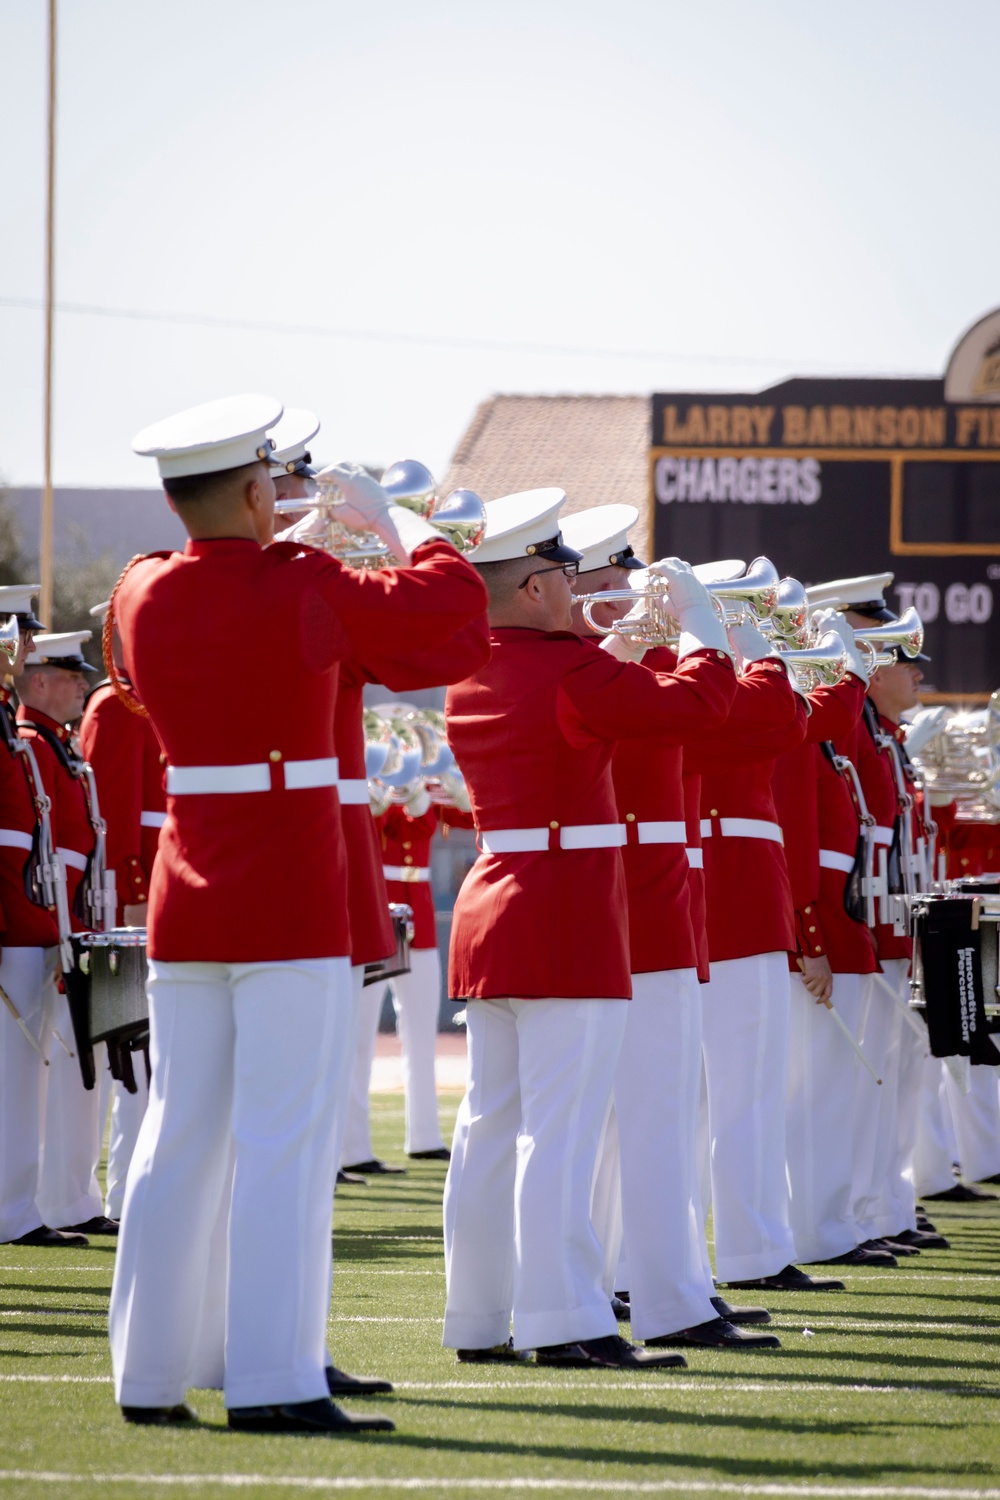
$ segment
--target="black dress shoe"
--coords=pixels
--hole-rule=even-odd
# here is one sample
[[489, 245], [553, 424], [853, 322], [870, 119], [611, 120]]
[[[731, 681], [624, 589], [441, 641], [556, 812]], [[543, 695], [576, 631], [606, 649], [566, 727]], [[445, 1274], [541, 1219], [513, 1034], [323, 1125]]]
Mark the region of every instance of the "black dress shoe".
[[89, 1245], [89, 1241], [83, 1233], [54, 1230], [45, 1225], [41, 1226], [7, 1243], [32, 1247], [52, 1247], [81, 1248]]
[[950, 1249], [950, 1242], [942, 1235], [936, 1232], [931, 1232], [908, 1229], [888, 1237], [889, 1243], [897, 1245], [905, 1245], [919, 1250], [940, 1249]]
[[413, 1160], [428, 1160], [448, 1162], [451, 1158], [451, 1150], [445, 1146], [428, 1150], [408, 1152], [408, 1157]]
[[737, 1325], [766, 1324], [771, 1321], [771, 1316], [768, 1310], [762, 1307], [744, 1306], [731, 1306], [721, 1296], [715, 1295], [709, 1299], [722, 1319]]
[[645, 1348], [696, 1346], [715, 1348], [780, 1348], [780, 1342], [775, 1335], [763, 1333], [745, 1332], [721, 1316], [701, 1324], [669, 1334], [645, 1340]]
[[380, 1414], [359, 1414], [347, 1413], [328, 1399], [321, 1398], [313, 1401], [228, 1409], [228, 1424], [230, 1429], [246, 1432], [316, 1435], [368, 1431], [395, 1431], [394, 1423]]
[[456, 1353], [458, 1361], [464, 1363], [527, 1363], [530, 1358], [530, 1351], [514, 1349], [512, 1337], [506, 1343], [486, 1348], [458, 1349]]
[[87, 1235], [98, 1235], [117, 1236], [119, 1232], [119, 1221], [107, 1217], [103, 1215], [98, 1215], [83, 1223], [67, 1226], [60, 1226], [59, 1232], [66, 1233], [75, 1233]]
[[846, 1289], [844, 1283], [838, 1279], [823, 1277], [815, 1278], [804, 1273], [793, 1265], [788, 1265], [777, 1273], [771, 1276], [727, 1283], [730, 1287], [759, 1289], [766, 1291], [833, 1291]]
[[898, 1263], [894, 1254], [887, 1248], [866, 1245], [856, 1247], [852, 1250], [836, 1257], [813, 1263], [820, 1265], [839, 1265], [880, 1267], [889, 1268], [896, 1267]]
[[357, 1377], [342, 1371], [331, 1365], [326, 1365], [325, 1370], [328, 1389], [331, 1396], [362, 1396], [392, 1393], [394, 1388], [388, 1380], [372, 1377]]
[[138, 1425], [179, 1426], [197, 1422], [197, 1413], [184, 1402], [171, 1407], [151, 1407], [121, 1406], [122, 1417], [126, 1422]]
[[994, 1185], [1000, 1185], [1000, 1172], [998, 1172], [986, 1177], [979, 1179], [980, 1181]]
[[870, 1250], [885, 1251], [899, 1258], [909, 1257], [921, 1253], [915, 1248], [905, 1244], [898, 1244], [886, 1237], [882, 1237], [864, 1242], [859, 1248]]
[[631, 1314], [629, 1301], [623, 1299], [617, 1294], [613, 1294], [611, 1300], [611, 1306], [617, 1321], [622, 1322], [630, 1321]]
[[929, 1201], [960, 1202], [985, 1201], [996, 1201], [998, 1194], [983, 1192], [976, 1188], [962, 1183], [957, 1183], [952, 1187], [942, 1192], [921, 1195]]
[[637, 1347], [617, 1335], [536, 1348], [535, 1356], [537, 1365], [576, 1368], [671, 1368], [686, 1367], [686, 1361], [682, 1355], [662, 1354], [651, 1349]]
[[374, 1158], [363, 1162], [346, 1165], [343, 1169], [347, 1174], [358, 1174], [370, 1176], [389, 1175], [406, 1175], [406, 1167], [389, 1164], [379, 1159]]
[[937, 1232], [936, 1225], [925, 1215], [917, 1213], [916, 1218], [916, 1227], [921, 1230], [934, 1233]]
[[343, 1169], [338, 1169], [336, 1180], [336, 1185], [352, 1185], [367, 1186], [367, 1179], [355, 1172], [350, 1172]]

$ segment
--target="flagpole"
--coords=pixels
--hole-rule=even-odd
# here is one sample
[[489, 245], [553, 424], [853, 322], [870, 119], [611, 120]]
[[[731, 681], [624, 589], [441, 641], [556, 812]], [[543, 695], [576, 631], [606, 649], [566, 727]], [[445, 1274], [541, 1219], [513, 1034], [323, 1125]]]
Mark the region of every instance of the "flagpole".
[[43, 458], [43, 485], [40, 526], [40, 611], [43, 622], [51, 629], [53, 622], [53, 570], [52, 561], [53, 539], [52, 436], [53, 380], [55, 141], [56, 105], [56, 0], [48, 0], [48, 78], [45, 319]]

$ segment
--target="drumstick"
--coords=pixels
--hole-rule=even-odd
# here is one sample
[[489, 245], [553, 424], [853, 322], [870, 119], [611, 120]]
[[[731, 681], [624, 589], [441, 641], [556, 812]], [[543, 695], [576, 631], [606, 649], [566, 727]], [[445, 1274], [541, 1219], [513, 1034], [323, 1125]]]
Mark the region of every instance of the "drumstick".
[[57, 1029], [53, 1025], [52, 1029], [53, 1035], [68, 1057], [74, 1058], [75, 1054], [70, 1048]]
[[38, 1041], [30, 1031], [13, 1002], [2, 986], [0, 986], [0, 998], [6, 1006], [24, 1037], [41, 1058], [45, 1066], [49, 1066], [49, 1059], [45, 1057]]
[[907, 1022], [923, 1043], [927, 1045], [927, 1033], [915, 1016], [911, 1014], [909, 1006], [904, 1002], [899, 994], [881, 974], [873, 973], [871, 977], [889, 994], [895, 1004], [903, 1014]]
[[828, 1004], [827, 1009], [862, 1064], [875, 1080], [876, 1084], [881, 1086], [883, 1081], [877, 1074], [876, 1070], [863, 1050], [852, 1034], [849, 1029], [832, 1004]]

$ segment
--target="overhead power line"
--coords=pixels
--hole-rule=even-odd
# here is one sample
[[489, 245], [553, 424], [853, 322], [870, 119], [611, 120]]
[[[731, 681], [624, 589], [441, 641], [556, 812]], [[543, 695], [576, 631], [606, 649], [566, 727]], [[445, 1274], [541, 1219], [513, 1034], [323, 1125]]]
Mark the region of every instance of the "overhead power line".
[[[235, 331], [322, 338], [474, 351], [550, 356], [564, 356], [768, 368], [777, 367], [815, 371], [841, 370], [854, 375], [899, 373], [809, 358], [653, 350], [621, 349], [540, 343], [371, 329], [342, 328], [313, 324], [281, 323], [194, 313], [177, 313], [58, 301], [56, 311], [66, 314]], [[0, 306], [36, 310], [44, 309], [44, 301], [35, 298], [0, 296]]]

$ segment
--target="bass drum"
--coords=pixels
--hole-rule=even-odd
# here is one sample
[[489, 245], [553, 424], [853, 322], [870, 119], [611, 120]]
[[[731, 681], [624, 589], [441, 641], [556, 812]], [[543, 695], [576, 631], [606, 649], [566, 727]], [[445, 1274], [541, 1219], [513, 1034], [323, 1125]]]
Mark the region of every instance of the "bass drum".
[[91, 1043], [106, 1042], [112, 1076], [121, 1081], [129, 1093], [137, 1091], [131, 1055], [139, 1050], [144, 1053], [148, 1078], [149, 1019], [146, 992], [147, 965], [145, 928], [125, 927], [79, 935], [80, 965], [89, 980], [89, 1027]]

